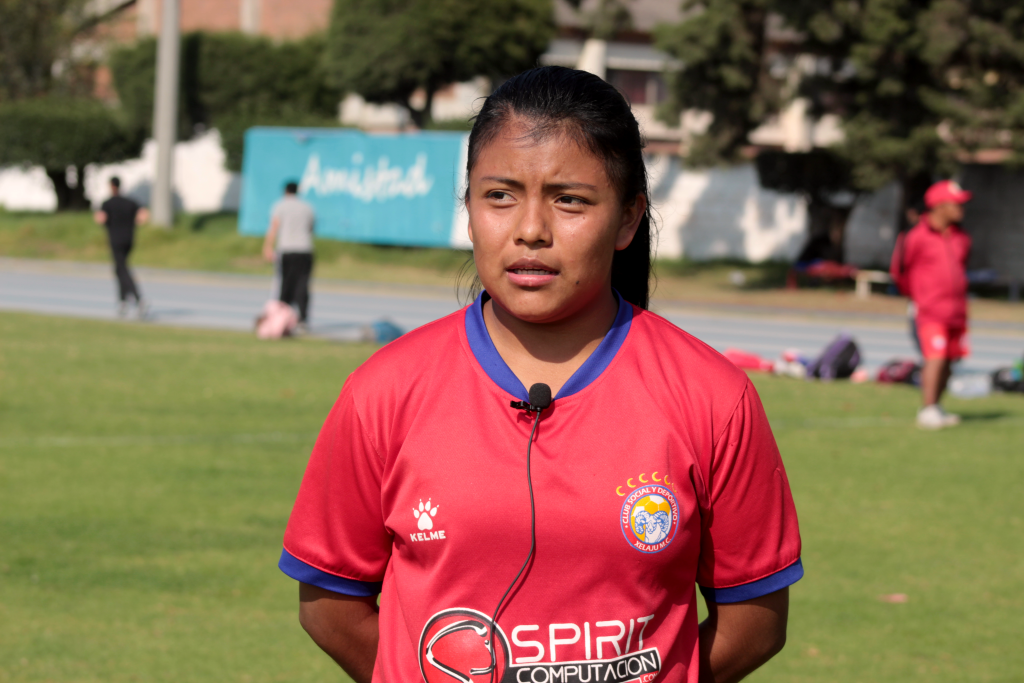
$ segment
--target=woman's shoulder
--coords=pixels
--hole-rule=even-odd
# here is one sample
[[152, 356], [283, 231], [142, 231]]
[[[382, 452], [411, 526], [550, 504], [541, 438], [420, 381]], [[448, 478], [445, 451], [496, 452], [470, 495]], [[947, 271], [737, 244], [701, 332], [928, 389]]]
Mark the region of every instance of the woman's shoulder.
[[667, 386], [707, 395], [727, 402], [736, 400], [743, 392], [749, 382], [747, 375], [711, 346], [657, 314], [644, 310], [637, 310], [634, 315], [640, 363], [655, 367], [654, 377], [660, 378]]
[[465, 308], [408, 332], [377, 350], [352, 373], [345, 382], [346, 388], [356, 397], [359, 403], [367, 402], [371, 403], [388, 396], [411, 395], [435, 386], [434, 378], [444, 374], [446, 367], [450, 368], [452, 363], [463, 357], [464, 320]]

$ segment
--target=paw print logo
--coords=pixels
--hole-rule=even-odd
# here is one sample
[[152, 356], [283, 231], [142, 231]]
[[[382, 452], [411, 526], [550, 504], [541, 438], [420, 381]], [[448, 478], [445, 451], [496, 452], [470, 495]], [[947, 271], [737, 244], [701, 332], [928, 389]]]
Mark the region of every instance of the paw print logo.
[[413, 509], [414, 517], [418, 519], [418, 529], [423, 530], [429, 530], [433, 528], [432, 517], [436, 516], [439, 505], [431, 506], [431, 502], [429, 498], [425, 506], [421, 499], [419, 502], [418, 509]]

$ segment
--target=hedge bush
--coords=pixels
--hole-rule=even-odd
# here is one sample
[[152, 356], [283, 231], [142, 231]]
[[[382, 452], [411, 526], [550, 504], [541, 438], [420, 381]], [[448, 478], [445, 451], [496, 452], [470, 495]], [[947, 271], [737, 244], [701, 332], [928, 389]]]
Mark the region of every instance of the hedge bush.
[[[117, 112], [94, 100], [49, 97], [30, 100], [0, 103], [0, 165], [42, 165], [53, 182], [58, 200], [58, 210], [86, 207], [83, 179], [85, 166], [92, 163], [108, 163], [138, 156], [143, 139], [139, 132]], [[79, 181], [76, 185], [68, 185], [67, 167], [75, 167]]]
[[[315, 35], [299, 40], [276, 43], [266, 38], [238, 33], [214, 33], [196, 32], [182, 37], [181, 89], [179, 99], [179, 138], [186, 139], [208, 127], [219, 128], [228, 157], [229, 169], [240, 170], [243, 132], [253, 125], [336, 125], [341, 92], [329, 84], [323, 66], [324, 36]], [[146, 39], [115, 51], [109, 58], [115, 85], [123, 106], [134, 125], [149, 133], [152, 123], [156, 57], [156, 40]]]

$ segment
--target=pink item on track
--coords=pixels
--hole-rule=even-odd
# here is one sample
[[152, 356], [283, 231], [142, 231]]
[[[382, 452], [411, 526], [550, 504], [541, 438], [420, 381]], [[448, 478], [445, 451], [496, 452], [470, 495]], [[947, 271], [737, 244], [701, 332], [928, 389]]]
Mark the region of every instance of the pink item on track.
[[755, 354], [737, 349], [729, 348], [722, 354], [737, 367], [741, 369], [748, 369], [767, 372], [771, 372], [774, 367], [774, 363]]
[[259, 339], [278, 339], [292, 334], [298, 324], [298, 318], [293, 308], [289, 305], [277, 300], [271, 300], [266, 302], [262, 313], [256, 321], [256, 334]]

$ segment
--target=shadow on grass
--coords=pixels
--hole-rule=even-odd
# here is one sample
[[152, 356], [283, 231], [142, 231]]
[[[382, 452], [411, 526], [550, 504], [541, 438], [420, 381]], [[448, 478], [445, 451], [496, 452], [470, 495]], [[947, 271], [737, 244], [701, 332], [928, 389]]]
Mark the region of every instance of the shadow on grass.
[[237, 230], [237, 220], [238, 216], [237, 212], [231, 211], [218, 211], [191, 215], [186, 218], [190, 224], [190, 230], [193, 232], [209, 231], [224, 232], [233, 232]]
[[961, 418], [962, 422], [981, 422], [1001, 420], [1012, 416], [1011, 412], [1003, 411], [991, 411], [987, 412], [965, 414], [961, 414]]

